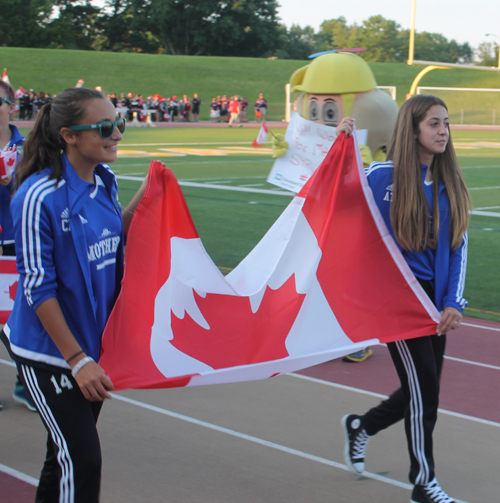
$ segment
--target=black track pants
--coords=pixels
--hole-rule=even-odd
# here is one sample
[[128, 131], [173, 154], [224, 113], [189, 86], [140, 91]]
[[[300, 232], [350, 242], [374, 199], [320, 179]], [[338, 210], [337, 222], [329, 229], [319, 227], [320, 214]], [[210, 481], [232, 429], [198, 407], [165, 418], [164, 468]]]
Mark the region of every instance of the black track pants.
[[64, 373], [49, 371], [18, 363], [18, 369], [35, 403], [41, 418], [48, 432], [47, 453], [36, 496], [36, 503], [98, 503], [99, 499], [101, 472], [101, 450], [96, 425], [102, 403], [86, 401], [74, 378]]
[[446, 342], [446, 336], [431, 335], [423, 337], [387, 344], [402, 386], [388, 398], [376, 407], [368, 411], [362, 418], [362, 423], [368, 434], [373, 435], [397, 422], [401, 419], [405, 419], [405, 427], [411, 463], [409, 478], [413, 484], [426, 484], [434, 478], [434, 466], [432, 434], [436, 423], [439, 400], [440, 380]]

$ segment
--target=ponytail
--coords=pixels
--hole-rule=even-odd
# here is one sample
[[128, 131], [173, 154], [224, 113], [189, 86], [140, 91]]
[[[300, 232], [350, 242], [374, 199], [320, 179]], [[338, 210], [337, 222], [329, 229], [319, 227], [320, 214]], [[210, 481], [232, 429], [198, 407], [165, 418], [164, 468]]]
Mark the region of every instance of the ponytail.
[[53, 171], [50, 177], [59, 179], [62, 175], [62, 162], [60, 156], [61, 151], [64, 150], [65, 144], [57, 131], [56, 133], [51, 126], [51, 115], [52, 103], [46, 103], [38, 112], [34, 126], [28, 136], [23, 149], [23, 156], [16, 170], [14, 192], [28, 176], [49, 166], [53, 166]]
[[93, 99], [106, 99], [104, 95], [98, 91], [85, 88], [68, 88], [61, 93], [50, 103], [45, 104], [40, 110], [36, 118], [35, 124], [24, 145], [24, 154], [16, 169], [14, 192], [32, 173], [37, 173], [48, 167], [53, 167], [49, 178], [60, 180], [63, 172], [63, 165], [60, 154], [66, 150], [66, 144], [60, 134], [61, 128], [77, 125], [84, 114], [86, 102]]

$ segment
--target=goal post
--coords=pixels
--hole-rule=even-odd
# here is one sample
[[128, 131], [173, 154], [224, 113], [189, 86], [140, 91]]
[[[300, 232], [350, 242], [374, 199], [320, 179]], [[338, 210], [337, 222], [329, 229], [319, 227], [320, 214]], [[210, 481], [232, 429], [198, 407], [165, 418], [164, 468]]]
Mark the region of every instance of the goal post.
[[436, 87], [420, 86], [416, 88], [416, 94], [430, 94], [440, 97], [447, 105], [451, 124], [481, 125], [500, 125], [500, 89], [492, 88], [470, 88]]

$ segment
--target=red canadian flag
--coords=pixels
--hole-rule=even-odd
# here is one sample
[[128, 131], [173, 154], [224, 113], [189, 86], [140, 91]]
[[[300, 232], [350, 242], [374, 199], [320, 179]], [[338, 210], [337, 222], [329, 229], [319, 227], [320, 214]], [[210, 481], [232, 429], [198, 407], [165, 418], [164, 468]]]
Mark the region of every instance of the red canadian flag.
[[26, 92], [23, 87], [19, 87], [15, 92], [14, 95], [17, 99], [21, 98]]
[[225, 278], [206, 252], [195, 228], [180, 188], [171, 172], [156, 162], [152, 162], [146, 193], [133, 218], [127, 244], [125, 273], [121, 292], [103, 335], [101, 364], [117, 389], [174, 387], [262, 379], [304, 368], [344, 355], [367, 345], [426, 335], [434, 332], [440, 316], [414, 277], [385, 226], [366, 181], [360, 154], [353, 139], [340, 135], [321, 165], [252, 252]]
[[17, 160], [17, 150], [16, 146], [12, 147], [7, 147], [0, 151], [0, 180], [12, 174], [15, 168]]
[[13, 308], [15, 298], [18, 284], [18, 279], [19, 277], [16, 266], [16, 257], [1, 256], [0, 259], [0, 324], [5, 324]]

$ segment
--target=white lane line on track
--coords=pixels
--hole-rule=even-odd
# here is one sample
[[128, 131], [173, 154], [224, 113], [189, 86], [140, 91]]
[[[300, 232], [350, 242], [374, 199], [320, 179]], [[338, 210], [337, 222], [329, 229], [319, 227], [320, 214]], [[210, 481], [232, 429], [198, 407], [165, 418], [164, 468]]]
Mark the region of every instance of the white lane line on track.
[[[365, 390], [331, 382], [307, 376], [300, 374], [292, 373], [286, 375], [307, 380], [328, 386], [329, 386], [360, 394], [367, 395], [379, 398], [383, 400], [389, 397], [383, 394], [367, 391]], [[443, 414], [456, 417], [474, 422], [482, 423], [486, 425], [500, 428], [500, 423], [475, 417], [444, 409], [439, 408], [438, 411]]]
[[500, 328], [494, 327], [490, 327], [481, 325], [473, 324], [465, 322], [462, 322], [461, 325], [466, 326], [482, 329], [496, 331], [500, 332]]
[[[456, 361], [462, 363], [473, 365], [485, 368], [488, 368], [496, 370], [500, 370], [500, 367], [484, 363], [453, 357], [445, 355], [444, 358], [445, 359]], [[381, 346], [387, 347], [387, 344], [383, 343], [385, 344], [378, 344]]]
[[500, 370], [500, 367], [488, 364], [480, 363], [468, 360], [457, 358], [455, 357], [445, 356], [445, 360], [446, 359], [463, 363], [479, 366], [484, 368], [488, 368], [496, 370]]
[[[351, 472], [351, 471], [346, 465], [324, 458], [278, 444], [233, 430], [187, 416], [139, 401], [111, 393], [114, 399], [148, 410], [193, 424], [200, 426], [247, 441], [267, 447], [289, 454], [296, 456], [341, 470]], [[409, 484], [370, 472], [364, 472], [362, 476], [374, 480], [411, 491], [414, 487]], [[35, 486], [38, 486], [38, 480], [4, 465], [0, 464], [0, 471], [1, 471]], [[456, 499], [456, 503], [468, 503], [464, 501]]]
[[38, 486], [38, 479], [32, 477], [28, 475], [11, 468], [5, 465], [0, 463], [0, 471], [27, 483], [36, 487]]
[[[351, 471], [346, 465], [330, 460], [316, 456], [278, 444], [219, 426], [155, 406], [113, 393], [111, 393], [113, 398], [127, 403], [171, 417], [175, 418], [245, 440], [313, 461], [339, 469], [350, 472]], [[376, 393], [370, 392], [309, 377], [297, 374], [286, 374], [289, 376], [295, 377], [330, 386], [354, 392], [377, 397], [384, 399], [387, 396]], [[413, 486], [393, 479], [369, 472], [365, 472], [362, 476], [408, 490], [412, 490]], [[493, 426], [500, 427], [500, 423], [484, 420], [445, 410], [439, 409], [441, 413]], [[0, 362], [11, 366], [15, 366], [13, 362], [0, 359]], [[456, 503], [468, 503], [461, 500], [455, 499]]]
[[[346, 465], [324, 458], [278, 444], [259, 438], [190, 417], [132, 399], [112, 393], [113, 398], [145, 409], [200, 426], [244, 440], [277, 450], [285, 453], [290, 454], [312, 461], [336, 468], [345, 471], [352, 472]], [[413, 489], [412, 485], [373, 473], [369, 472], [364, 472], [362, 476], [368, 478], [394, 486], [409, 490]], [[458, 503], [467, 503], [460, 500], [454, 500]]]

